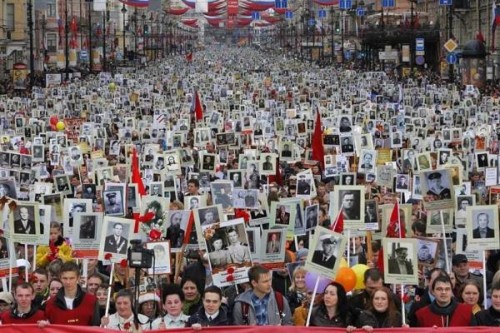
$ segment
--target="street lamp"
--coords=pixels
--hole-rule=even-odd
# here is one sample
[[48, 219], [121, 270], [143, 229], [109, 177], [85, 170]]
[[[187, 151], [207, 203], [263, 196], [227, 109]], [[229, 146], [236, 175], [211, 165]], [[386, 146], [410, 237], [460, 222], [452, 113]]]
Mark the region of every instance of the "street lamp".
[[126, 54], [126, 16], [127, 10], [124, 2], [121, 9], [121, 11], [123, 18], [123, 60], [125, 60]]
[[331, 64], [333, 65], [335, 62], [335, 42], [334, 38], [335, 34], [335, 23], [334, 19], [335, 11], [333, 7], [330, 8], [331, 27]]

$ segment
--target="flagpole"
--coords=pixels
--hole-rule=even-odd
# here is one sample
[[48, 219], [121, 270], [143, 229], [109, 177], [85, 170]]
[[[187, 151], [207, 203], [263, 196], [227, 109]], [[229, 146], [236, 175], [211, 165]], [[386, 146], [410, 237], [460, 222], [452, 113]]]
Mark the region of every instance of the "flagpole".
[[314, 301], [317, 291], [319, 285], [320, 275], [318, 275], [316, 279], [312, 297], [310, 303], [307, 318], [306, 325], [304, 326], [309, 327], [311, 315], [312, 315], [312, 311], [314, 303]]
[[401, 295], [401, 307], [402, 321], [404, 327], [406, 324], [405, 312], [404, 295], [404, 284], [401, 284], [400, 297]]
[[[482, 280], [483, 280], [483, 289], [485, 292], [485, 294], [487, 290], [486, 271], [486, 251], [484, 250], [482, 250], [482, 258], [483, 276], [484, 276]], [[483, 305], [486, 310], [487, 306], [487, 297], [484, 297], [483, 304]]]

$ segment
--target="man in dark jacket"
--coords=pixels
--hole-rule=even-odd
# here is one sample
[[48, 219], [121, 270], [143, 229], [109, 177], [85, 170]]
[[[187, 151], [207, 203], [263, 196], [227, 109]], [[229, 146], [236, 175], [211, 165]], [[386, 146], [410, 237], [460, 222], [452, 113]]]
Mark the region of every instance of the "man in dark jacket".
[[185, 326], [188, 327], [193, 327], [194, 329], [198, 329], [202, 327], [215, 326], [225, 326], [229, 325], [229, 322], [226, 309], [222, 305], [222, 292], [220, 288], [216, 286], [208, 286], [203, 293], [203, 306], [195, 314], [191, 315]]
[[500, 327], [500, 283], [497, 282], [492, 285], [491, 290], [491, 305], [489, 309], [482, 310], [475, 315], [477, 322], [478, 326], [491, 326]]

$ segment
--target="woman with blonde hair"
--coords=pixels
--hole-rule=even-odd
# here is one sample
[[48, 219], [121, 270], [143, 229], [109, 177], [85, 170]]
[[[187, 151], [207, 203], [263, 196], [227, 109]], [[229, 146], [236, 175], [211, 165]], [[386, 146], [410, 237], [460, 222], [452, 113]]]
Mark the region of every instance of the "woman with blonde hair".
[[293, 270], [292, 277], [291, 286], [289, 287], [289, 291], [286, 296], [288, 302], [290, 307], [291, 313], [293, 314], [295, 309], [300, 306], [301, 306], [303, 302], [306, 298], [307, 293], [307, 289], [306, 285], [305, 278], [307, 271], [303, 266], [298, 266]]

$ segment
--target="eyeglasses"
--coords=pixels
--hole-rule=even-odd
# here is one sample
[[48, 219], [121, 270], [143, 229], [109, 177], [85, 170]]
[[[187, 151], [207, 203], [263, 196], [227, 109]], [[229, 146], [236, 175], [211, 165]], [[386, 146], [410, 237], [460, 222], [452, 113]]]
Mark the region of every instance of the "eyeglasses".
[[440, 288], [436, 288], [434, 289], [435, 291], [440, 293], [445, 292], [451, 292], [452, 289], [450, 288], [444, 288], [438, 287]]

